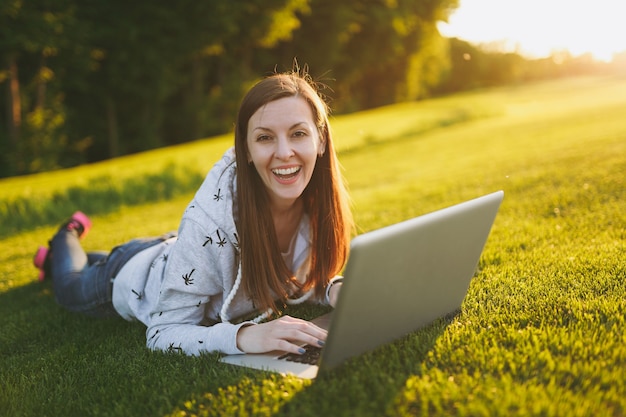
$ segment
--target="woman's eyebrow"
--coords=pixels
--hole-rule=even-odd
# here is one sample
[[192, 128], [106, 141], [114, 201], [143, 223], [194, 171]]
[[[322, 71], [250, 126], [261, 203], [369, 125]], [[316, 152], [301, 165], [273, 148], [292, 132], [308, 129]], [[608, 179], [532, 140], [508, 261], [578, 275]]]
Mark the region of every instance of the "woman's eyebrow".
[[309, 127], [309, 123], [305, 121], [300, 121], [302, 122], [295, 123], [295, 124], [291, 126], [290, 130], [296, 128], [300, 126], [307, 127], [307, 128]]
[[[292, 130], [298, 127], [302, 126], [308, 128], [310, 124], [305, 121], [295, 123], [287, 130]], [[270, 132], [274, 130], [270, 128], [262, 126], [257, 126], [253, 128], [253, 131], [257, 130], [268, 131]]]

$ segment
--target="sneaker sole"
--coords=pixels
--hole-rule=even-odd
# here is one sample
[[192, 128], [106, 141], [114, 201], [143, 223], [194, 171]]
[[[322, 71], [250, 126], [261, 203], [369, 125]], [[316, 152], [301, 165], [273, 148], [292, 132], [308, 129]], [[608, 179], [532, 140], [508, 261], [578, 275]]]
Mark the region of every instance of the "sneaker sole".
[[38, 268], [40, 272], [39, 273], [38, 280], [41, 281], [45, 280], [44, 264], [49, 251], [48, 247], [40, 246], [37, 251], [33, 259], [34, 266]]
[[81, 239], [83, 239], [91, 228], [92, 227], [92, 223], [88, 216], [83, 213], [84, 212], [78, 211], [72, 215], [71, 219], [75, 220], [81, 224], [83, 228], [83, 232], [80, 236]]

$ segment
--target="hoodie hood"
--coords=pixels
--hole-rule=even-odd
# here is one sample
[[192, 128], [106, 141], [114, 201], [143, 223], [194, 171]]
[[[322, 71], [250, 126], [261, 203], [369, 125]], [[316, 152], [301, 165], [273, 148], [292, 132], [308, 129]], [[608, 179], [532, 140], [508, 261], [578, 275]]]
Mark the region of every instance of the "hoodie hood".
[[230, 148], [214, 166], [201, 186], [196, 193], [193, 203], [199, 206], [194, 208], [198, 208], [218, 227], [214, 235], [208, 237], [212, 239], [217, 239], [217, 244], [222, 246], [228, 242], [232, 243], [239, 254], [238, 237], [235, 222], [237, 217], [236, 208], [236, 168], [234, 148]]

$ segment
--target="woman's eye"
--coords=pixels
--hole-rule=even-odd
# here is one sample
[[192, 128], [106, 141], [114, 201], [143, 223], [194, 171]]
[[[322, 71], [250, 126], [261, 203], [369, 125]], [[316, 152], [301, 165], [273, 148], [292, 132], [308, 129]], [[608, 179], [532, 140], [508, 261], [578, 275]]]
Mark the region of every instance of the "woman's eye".
[[271, 140], [271, 136], [269, 135], [261, 135], [257, 137], [257, 141], [259, 142], [263, 142]]
[[306, 132], [302, 131], [298, 131], [294, 132], [293, 136], [296, 137], [302, 137], [306, 136]]

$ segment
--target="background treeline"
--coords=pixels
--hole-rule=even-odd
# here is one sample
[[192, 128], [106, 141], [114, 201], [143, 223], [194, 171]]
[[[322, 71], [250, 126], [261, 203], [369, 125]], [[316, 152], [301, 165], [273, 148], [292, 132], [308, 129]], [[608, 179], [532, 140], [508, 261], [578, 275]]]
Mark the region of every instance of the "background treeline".
[[557, 59], [525, 60], [520, 55], [488, 52], [460, 40], [441, 38], [436, 26], [458, 6], [458, 0], [180, 0], [176, 1], [76, 0], [3, 0], [0, 5], [0, 87], [6, 99], [0, 102], [3, 123], [0, 132], [0, 178], [72, 166], [205, 137], [230, 130], [241, 95], [261, 75], [292, 68], [294, 60], [310, 66], [313, 77], [329, 86], [334, 112], [349, 112], [402, 101], [413, 100], [462, 90], [608, 69], [587, 57], [561, 56]]

